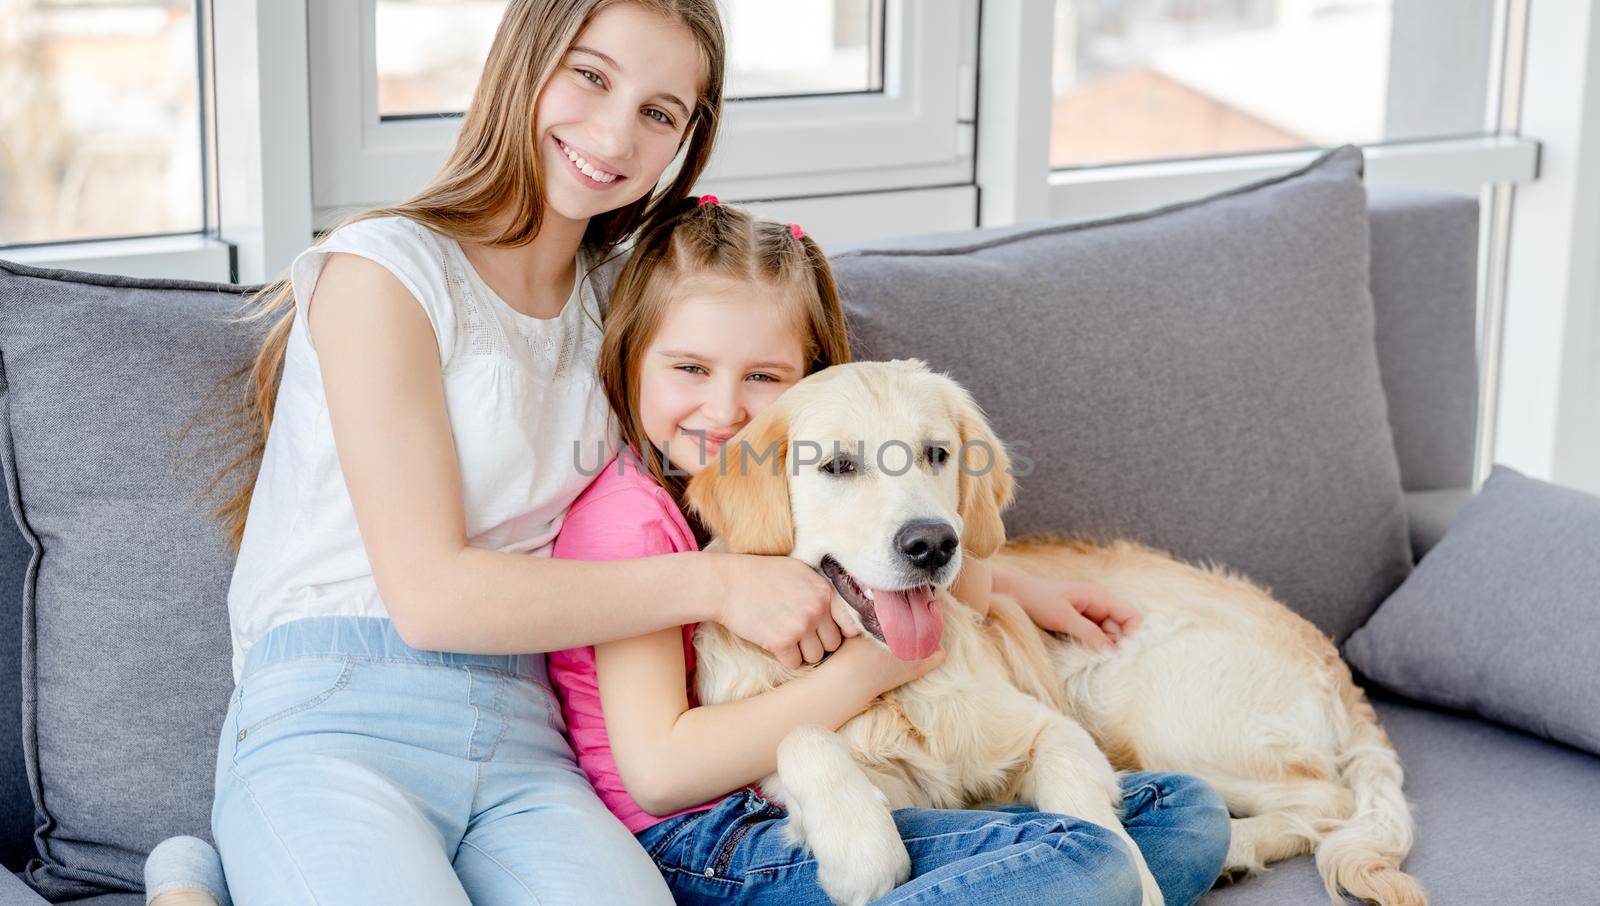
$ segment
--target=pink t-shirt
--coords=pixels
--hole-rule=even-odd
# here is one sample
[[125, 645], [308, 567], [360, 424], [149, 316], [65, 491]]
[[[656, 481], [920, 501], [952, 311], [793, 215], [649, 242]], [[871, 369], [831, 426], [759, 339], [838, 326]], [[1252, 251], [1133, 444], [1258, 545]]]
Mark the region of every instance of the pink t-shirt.
[[[553, 547], [553, 557], [586, 560], [616, 560], [698, 550], [693, 533], [672, 497], [631, 457], [622, 469], [614, 459], [577, 498], [569, 509]], [[671, 817], [712, 807], [714, 801], [659, 818], [648, 813], [632, 799], [619, 775], [610, 747], [598, 690], [593, 646], [549, 653], [547, 660], [550, 677], [557, 693], [577, 760], [602, 801], [634, 834]], [[693, 624], [683, 627], [687, 690], [691, 707], [695, 705], [692, 679], [694, 667]]]

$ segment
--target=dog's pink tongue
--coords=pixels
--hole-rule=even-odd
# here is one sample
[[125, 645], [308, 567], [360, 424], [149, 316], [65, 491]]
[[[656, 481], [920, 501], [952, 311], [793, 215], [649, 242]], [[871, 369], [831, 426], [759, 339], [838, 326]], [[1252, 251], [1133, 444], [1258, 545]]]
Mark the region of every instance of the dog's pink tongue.
[[942, 636], [942, 613], [930, 586], [921, 586], [907, 591], [888, 591], [872, 588], [877, 617], [886, 642], [894, 654], [904, 660], [918, 660], [930, 656], [937, 648]]

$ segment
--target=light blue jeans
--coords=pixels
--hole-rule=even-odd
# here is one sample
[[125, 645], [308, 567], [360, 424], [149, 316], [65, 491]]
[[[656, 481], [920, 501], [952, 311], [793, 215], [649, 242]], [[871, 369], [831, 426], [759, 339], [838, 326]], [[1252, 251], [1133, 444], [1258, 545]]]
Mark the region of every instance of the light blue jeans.
[[[627, 830], [599, 801], [571, 753], [541, 655], [491, 656], [422, 652], [403, 643], [387, 619], [307, 618], [274, 629], [251, 649], [219, 738], [212, 828], [233, 900], [241, 905], [426, 903], [430, 906], [600, 902], [670, 905], [672, 898], [655, 867]], [[200, 841], [176, 842], [151, 869], [205, 875]], [[171, 887], [172, 877], [149, 877], [150, 882]]]

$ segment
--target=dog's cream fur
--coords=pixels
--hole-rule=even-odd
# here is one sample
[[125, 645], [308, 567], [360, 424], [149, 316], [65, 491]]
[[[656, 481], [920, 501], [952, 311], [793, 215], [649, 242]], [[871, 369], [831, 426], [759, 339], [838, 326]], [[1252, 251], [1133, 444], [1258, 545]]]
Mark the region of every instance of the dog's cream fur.
[[[762, 781], [765, 791], [789, 807], [795, 832], [815, 854], [824, 891], [837, 902], [862, 903], [906, 880], [910, 863], [889, 811], [910, 806], [956, 808], [1013, 800], [1092, 821], [1118, 833], [1136, 857], [1147, 904], [1161, 904], [1161, 893], [1119, 821], [1120, 791], [1113, 768], [1186, 771], [1212, 782], [1235, 815], [1228, 868], [1245, 871], [1314, 849], [1327, 887], [1388, 904], [1426, 903], [1420, 885], [1397, 869], [1413, 839], [1397, 756], [1329, 640], [1245, 579], [1197, 568], [1128, 542], [1101, 545], [1049, 540], [1013, 542], [1005, 547], [1001, 513], [1013, 494], [1003, 449], [965, 390], [911, 360], [838, 366], [801, 381], [740, 433], [723, 467], [706, 469], [692, 481], [688, 495], [720, 547], [738, 552], [792, 555], [814, 566], [830, 555], [864, 583], [881, 588], [907, 587], [890, 539], [910, 519], [943, 519], [960, 532], [963, 551], [1021, 572], [1098, 582], [1141, 609], [1145, 624], [1114, 653], [1102, 654], [1039, 631], [1012, 600], [996, 595], [986, 618], [939, 590], [947, 661], [926, 676], [886, 694], [835, 733], [814, 727], [796, 730], [780, 746], [777, 774]], [[706, 705], [751, 696], [798, 675], [715, 623], [702, 623], [696, 635], [697, 692]], [[965, 459], [965, 469], [900, 458], [841, 477], [818, 469], [835, 442], [845, 449], [922, 451], [935, 442]], [[779, 460], [752, 465], [739, 441], [759, 452], [774, 448]], [[822, 445], [818, 460], [800, 463], [798, 440]], [[959, 568], [959, 552], [933, 584], [946, 586]]]

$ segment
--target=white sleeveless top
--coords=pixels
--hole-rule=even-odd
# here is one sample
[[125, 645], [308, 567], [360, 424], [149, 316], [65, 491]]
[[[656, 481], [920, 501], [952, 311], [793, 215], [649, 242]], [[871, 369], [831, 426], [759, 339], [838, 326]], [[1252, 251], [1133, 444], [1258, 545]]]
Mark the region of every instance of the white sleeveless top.
[[469, 545], [547, 557], [568, 507], [620, 445], [619, 433], [596, 373], [602, 310], [595, 293], [601, 274], [584, 279], [588, 263], [580, 253], [574, 291], [558, 317], [542, 320], [515, 311], [483, 283], [456, 242], [404, 217], [368, 219], [343, 227], [297, 257], [290, 272], [296, 306], [276, 406], [229, 591], [234, 678], [237, 683], [249, 648], [272, 628], [298, 618], [334, 615], [386, 617], [338, 462], [320, 370], [307, 326], [306, 307], [330, 253], [355, 254], [380, 264], [401, 281], [425, 311], [436, 333], [446, 403], [458, 459]]

